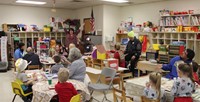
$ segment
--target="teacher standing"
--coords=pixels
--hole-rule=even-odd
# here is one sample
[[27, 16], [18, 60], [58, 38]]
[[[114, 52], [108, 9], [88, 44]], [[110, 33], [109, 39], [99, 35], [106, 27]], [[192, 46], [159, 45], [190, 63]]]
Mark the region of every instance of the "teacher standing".
[[66, 38], [66, 46], [68, 49], [70, 43], [71, 45], [71, 43], [75, 44], [76, 48], [78, 46], [79, 42], [79, 41], [78, 37], [77, 37], [80, 31], [79, 29], [76, 33], [73, 28], [70, 28], [69, 31], [66, 29], [65, 28]]

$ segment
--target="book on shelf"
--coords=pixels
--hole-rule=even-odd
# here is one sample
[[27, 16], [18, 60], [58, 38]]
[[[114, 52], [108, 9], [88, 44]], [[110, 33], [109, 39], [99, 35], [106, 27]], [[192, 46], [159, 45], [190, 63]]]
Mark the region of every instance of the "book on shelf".
[[165, 17], [167, 18], [162, 18], [160, 21], [160, 26], [176, 26], [181, 25], [186, 26], [190, 24], [188, 24], [189, 22], [189, 18], [187, 17]]

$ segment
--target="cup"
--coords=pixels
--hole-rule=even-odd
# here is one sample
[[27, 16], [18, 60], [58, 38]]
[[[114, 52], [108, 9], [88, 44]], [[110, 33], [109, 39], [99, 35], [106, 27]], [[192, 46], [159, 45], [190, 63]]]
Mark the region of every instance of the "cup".
[[52, 78], [48, 78], [48, 84], [51, 85], [52, 83]]

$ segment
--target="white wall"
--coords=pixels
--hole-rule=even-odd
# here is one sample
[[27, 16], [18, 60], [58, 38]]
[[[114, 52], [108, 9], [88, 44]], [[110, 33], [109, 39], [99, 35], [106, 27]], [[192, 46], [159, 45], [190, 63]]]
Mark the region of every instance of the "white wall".
[[[96, 6], [92, 7], [95, 9], [93, 9], [95, 20], [95, 26], [96, 30], [102, 30], [103, 36], [102, 40], [103, 42], [103, 46], [104, 44], [105, 48], [109, 48], [109, 46], [107, 42], [105, 42], [106, 40], [106, 35], [107, 37], [107, 38], [112, 39], [112, 37], [114, 37], [116, 33], [116, 31], [119, 25], [121, 20], [121, 16], [120, 13], [121, 7], [106, 5], [99, 5], [101, 6]], [[83, 23], [83, 19], [86, 18], [90, 18], [91, 16], [91, 7], [85, 7], [87, 8], [82, 8], [75, 11], [75, 18], [81, 19], [81, 23]]]
[[128, 7], [122, 7], [121, 16], [122, 14], [122, 20], [127, 19], [129, 17], [133, 17], [133, 21], [137, 24], [142, 24], [142, 23], [147, 21], [151, 21], [156, 24], [158, 24], [158, 21], [160, 17], [159, 14], [159, 10], [167, 9], [177, 11], [182, 11], [186, 10], [186, 11], [194, 9], [195, 10], [200, 11], [200, 6], [199, 8], [200, 0], [171, 0], [169, 1], [165, 1], [152, 3], [136, 5], [126, 6]]
[[111, 40], [113, 36], [114, 37], [115, 37], [117, 29], [118, 29], [121, 19], [121, 11], [120, 13], [121, 7], [106, 5], [104, 5], [103, 20], [103, 35], [104, 33], [103, 39], [104, 43], [105, 41], [104, 46], [108, 49], [109, 48], [109, 44], [106, 41]]
[[[95, 6], [94, 5], [93, 10], [95, 21], [95, 29], [101, 29], [102, 31], [103, 27], [103, 5], [99, 6]], [[80, 19], [81, 20], [81, 24], [83, 24], [83, 19], [86, 18], [91, 18], [91, 11], [92, 7], [88, 7], [84, 8], [81, 8], [74, 11], [74, 14], [75, 18]]]
[[74, 17], [73, 12], [72, 10], [62, 9], [57, 9], [57, 12], [51, 12], [51, 8], [47, 8], [33, 7], [17, 6], [1, 5], [0, 6], [0, 24], [7, 23], [14, 24], [12, 23], [21, 24], [28, 24], [26, 25], [35, 24], [39, 26], [39, 27], [43, 27], [43, 25], [48, 24], [49, 24], [49, 18], [52, 17], [61, 17], [65, 19]]

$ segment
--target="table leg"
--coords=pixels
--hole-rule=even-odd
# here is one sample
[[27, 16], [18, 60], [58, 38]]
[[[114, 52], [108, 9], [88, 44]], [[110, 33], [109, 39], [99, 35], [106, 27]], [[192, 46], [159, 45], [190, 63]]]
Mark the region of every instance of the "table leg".
[[138, 68], [138, 77], [140, 77], [140, 70]]

